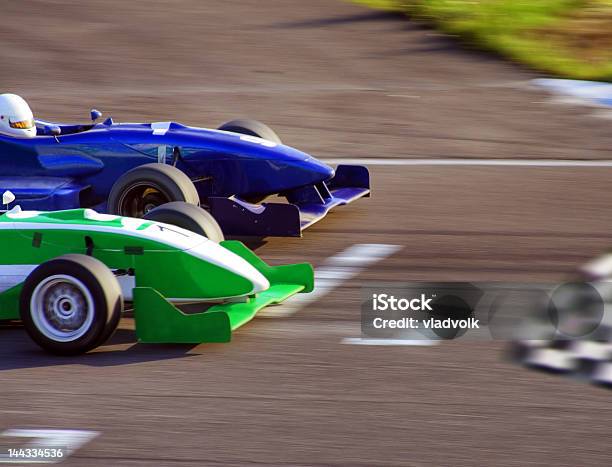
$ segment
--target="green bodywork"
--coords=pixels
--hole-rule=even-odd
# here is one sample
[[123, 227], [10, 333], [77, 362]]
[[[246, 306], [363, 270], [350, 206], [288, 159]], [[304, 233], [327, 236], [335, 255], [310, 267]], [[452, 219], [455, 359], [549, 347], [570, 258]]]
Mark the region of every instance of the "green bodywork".
[[12, 287], [6, 291], [0, 294], [0, 320], [10, 320], [19, 319], [19, 302], [22, 284]]
[[193, 314], [184, 313], [169, 302], [155, 289], [147, 287], [136, 287], [134, 294], [134, 304], [137, 336], [142, 343], [187, 343], [194, 344], [202, 342], [230, 342], [232, 331], [245, 324], [253, 318], [258, 311], [267, 306], [280, 303], [296, 293], [312, 291], [314, 286], [313, 270], [309, 264], [298, 264], [273, 267], [268, 265], [240, 242], [234, 241], [221, 242], [224, 247], [247, 260], [269, 280], [271, 288], [241, 302], [216, 304], [204, 312]]
[[[310, 292], [313, 288], [313, 269], [308, 263], [273, 267], [268, 265], [240, 242], [225, 241], [213, 248], [223, 248], [247, 261], [269, 281], [270, 288], [253, 295], [253, 284], [246, 278], [221, 266], [190, 255], [188, 250], [134, 234], [147, 229], [159, 228], [157, 223], [141, 220], [127, 219], [131, 224], [130, 229], [125, 228], [123, 218], [99, 216], [96, 220], [87, 219], [83, 209], [40, 214], [22, 219], [10, 218], [6, 215], [0, 216], [0, 244], [5, 246], [0, 261], [4, 267], [12, 265], [36, 265], [69, 253], [88, 254], [100, 260], [111, 269], [133, 272], [135, 281], [133, 295], [137, 335], [142, 342], [189, 343], [229, 341], [233, 330], [249, 321], [263, 307], [280, 302], [299, 292]], [[19, 299], [22, 282], [0, 293], [0, 320], [19, 319]], [[222, 301], [202, 313], [186, 314], [170, 303], [170, 299], [184, 301]]]

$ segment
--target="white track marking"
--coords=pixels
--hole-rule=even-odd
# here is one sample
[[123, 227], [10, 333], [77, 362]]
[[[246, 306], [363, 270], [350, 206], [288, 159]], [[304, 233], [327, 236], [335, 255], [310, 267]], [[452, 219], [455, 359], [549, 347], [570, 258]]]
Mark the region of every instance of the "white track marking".
[[277, 338], [286, 339], [289, 334], [293, 337], [301, 337], [306, 338], [316, 336], [316, 337], [334, 340], [359, 335], [361, 328], [361, 323], [354, 319], [349, 321], [345, 320], [325, 321], [325, 326], [321, 326], [321, 322], [317, 320], [267, 320], [266, 326], [259, 327], [252, 331], [265, 338]]
[[385, 259], [401, 249], [400, 245], [374, 244], [356, 244], [346, 249], [325, 261], [323, 265], [315, 269], [315, 289], [312, 293], [296, 295], [287, 303], [262, 310], [257, 316], [271, 318], [291, 316], [306, 306], [317, 301], [339, 286], [344, 282], [354, 277], [371, 265]]
[[344, 338], [341, 342], [342, 344], [357, 345], [380, 346], [434, 346], [439, 344], [439, 341], [435, 340], [419, 339], [384, 339], [382, 338], [378, 339], [372, 338]]
[[612, 120], [612, 110], [604, 109], [598, 109], [591, 114], [592, 117]]
[[402, 339], [394, 338], [373, 338], [351, 337], [359, 334], [361, 330], [361, 326], [359, 322], [354, 321], [350, 322], [342, 321], [326, 321], [325, 326], [321, 326], [320, 322], [312, 321], [305, 322], [284, 320], [270, 320], [267, 326], [259, 328], [255, 331], [258, 335], [267, 339], [274, 338], [286, 339], [289, 332], [293, 337], [309, 337], [316, 336], [320, 338], [333, 339], [340, 339], [341, 344], [375, 346], [435, 346], [440, 344], [440, 340], [428, 339], [416, 332], [411, 333], [412, 338], [407, 337]]
[[608, 83], [565, 79], [536, 79], [532, 81], [536, 86], [543, 87], [555, 93], [572, 98], [576, 98], [581, 100], [588, 104], [606, 107], [612, 106], [612, 84]]
[[352, 159], [322, 159], [322, 161], [328, 164], [348, 164], [378, 166], [483, 166], [506, 167], [583, 167], [587, 168], [594, 167], [612, 167], [612, 160], [568, 160], [546, 159], [534, 160], [525, 159], [441, 159], [381, 158], [354, 158]]
[[407, 98], [418, 99], [422, 96], [417, 95], [413, 95], [397, 94], [387, 94], [388, 97]]
[[0, 463], [57, 463], [64, 460], [84, 445], [91, 441], [101, 433], [94, 431], [63, 429], [9, 429], [0, 434], [0, 437], [19, 438], [35, 438], [25, 445], [19, 447], [26, 449], [53, 449], [62, 448], [65, 450], [63, 458], [48, 459], [32, 461], [31, 459], [13, 459], [5, 457], [0, 457]]

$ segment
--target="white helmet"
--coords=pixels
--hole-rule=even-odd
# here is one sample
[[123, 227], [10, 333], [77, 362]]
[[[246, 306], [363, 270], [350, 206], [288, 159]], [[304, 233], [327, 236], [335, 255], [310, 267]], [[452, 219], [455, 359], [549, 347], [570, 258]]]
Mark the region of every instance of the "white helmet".
[[0, 133], [16, 137], [27, 138], [36, 136], [36, 129], [32, 111], [24, 99], [17, 95], [11, 94], [0, 94]]

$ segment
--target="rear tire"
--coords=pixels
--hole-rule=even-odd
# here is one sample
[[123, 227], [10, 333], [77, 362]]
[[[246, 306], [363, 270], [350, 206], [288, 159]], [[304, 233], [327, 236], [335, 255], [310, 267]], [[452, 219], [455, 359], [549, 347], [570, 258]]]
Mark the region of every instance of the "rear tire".
[[263, 123], [255, 120], [247, 119], [237, 119], [225, 123], [218, 128], [220, 130], [226, 131], [258, 137], [278, 144], [282, 144], [280, 137], [269, 127]]
[[206, 237], [212, 241], [218, 243], [224, 240], [224, 236], [222, 230], [217, 222], [210, 213], [199, 207], [182, 202], [171, 202], [158, 207], [148, 212], [144, 217], [145, 219], [170, 224], [180, 227]]
[[136, 167], [127, 172], [118, 179], [113, 186], [108, 198], [108, 209], [109, 213], [130, 217], [142, 217], [151, 210], [165, 203], [176, 201], [181, 201], [198, 206], [200, 201], [198, 193], [192, 181], [180, 170], [173, 166], [157, 163], [152, 163]]
[[60, 355], [75, 355], [84, 353], [104, 343], [116, 329], [123, 307], [123, 299], [119, 283], [109, 268], [99, 260], [85, 255], [68, 254], [46, 262], [37, 267], [25, 280], [20, 299], [20, 315], [27, 332], [38, 345], [49, 352]]

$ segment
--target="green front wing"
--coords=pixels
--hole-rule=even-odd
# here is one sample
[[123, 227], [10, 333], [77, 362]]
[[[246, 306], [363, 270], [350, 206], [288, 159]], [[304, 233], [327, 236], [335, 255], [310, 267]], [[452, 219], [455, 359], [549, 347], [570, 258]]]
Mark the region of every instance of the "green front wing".
[[259, 310], [269, 305], [280, 303], [296, 293], [312, 291], [314, 286], [314, 274], [310, 263], [276, 266], [269, 266], [239, 241], [223, 241], [221, 245], [246, 260], [264, 275], [270, 283], [270, 288], [241, 302], [226, 303], [215, 305], [200, 313], [186, 314], [165, 299], [157, 290], [147, 287], [135, 287], [134, 292], [134, 309], [137, 337], [141, 343], [177, 343], [194, 344], [208, 342], [227, 342], [231, 340], [232, 331], [249, 322]]

